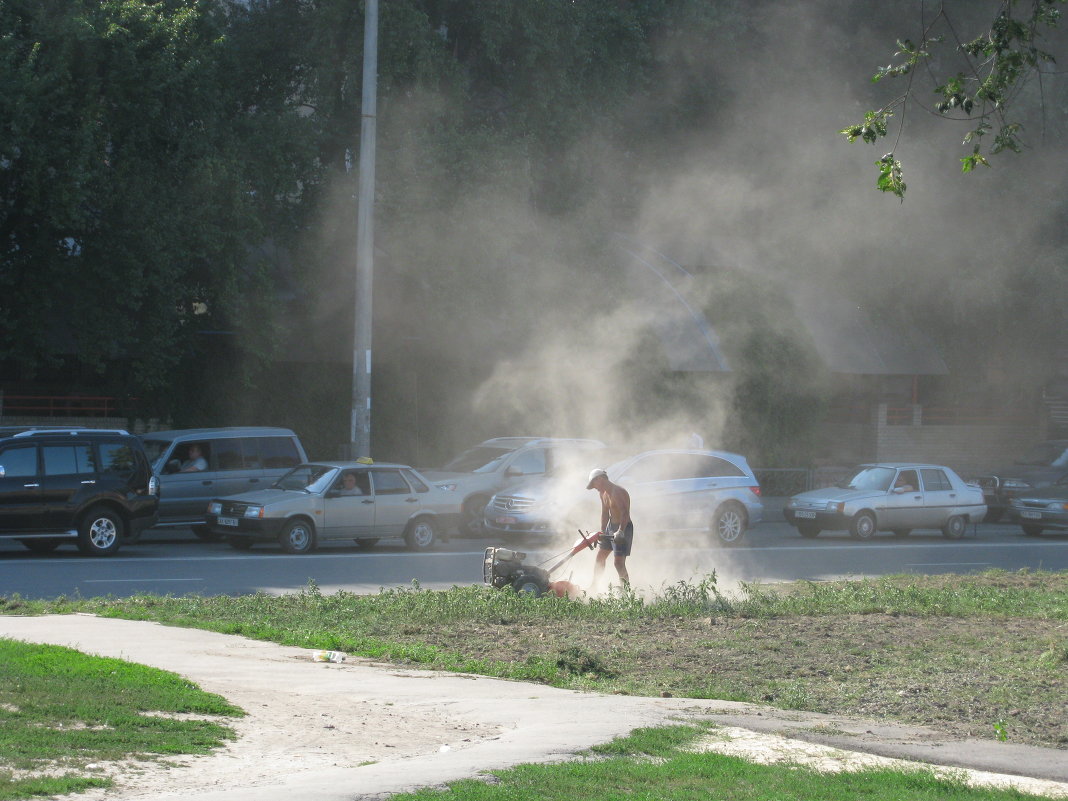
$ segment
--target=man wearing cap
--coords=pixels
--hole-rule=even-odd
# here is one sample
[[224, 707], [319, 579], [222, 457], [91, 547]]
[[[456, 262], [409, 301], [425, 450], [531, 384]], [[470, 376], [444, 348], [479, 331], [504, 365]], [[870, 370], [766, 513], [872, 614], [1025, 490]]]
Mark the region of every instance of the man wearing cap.
[[626, 558], [630, 555], [633, 536], [633, 523], [630, 516], [630, 495], [625, 489], [609, 480], [606, 471], [602, 468], [596, 468], [590, 474], [587, 489], [596, 489], [600, 495], [602, 511], [600, 529], [601, 533], [593, 572], [592, 587], [596, 588], [603, 571], [610, 551], [614, 556], [613, 564], [623, 585], [629, 587], [629, 576], [626, 566]]

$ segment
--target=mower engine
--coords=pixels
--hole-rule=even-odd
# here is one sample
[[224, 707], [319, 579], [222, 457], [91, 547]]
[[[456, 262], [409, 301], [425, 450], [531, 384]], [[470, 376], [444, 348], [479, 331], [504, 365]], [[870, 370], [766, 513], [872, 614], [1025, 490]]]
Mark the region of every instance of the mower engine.
[[549, 572], [543, 568], [523, 564], [528, 554], [501, 547], [487, 547], [485, 551], [484, 566], [484, 582], [498, 590], [510, 585], [518, 592], [527, 592], [539, 596], [548, 590], [550, 585]]

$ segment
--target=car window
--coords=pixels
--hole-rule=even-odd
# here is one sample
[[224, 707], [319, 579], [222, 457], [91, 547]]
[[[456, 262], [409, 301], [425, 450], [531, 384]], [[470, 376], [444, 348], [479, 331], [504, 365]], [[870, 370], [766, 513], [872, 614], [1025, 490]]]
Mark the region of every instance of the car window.
[[953, 489], [952, 483], [944, 471], [937, 469], [921, 469], [921, 475], [925, 491], [947, 491]]
[[156, 463], [166, 454], [172, 443], [172, 440], [160, 439], [143, 439], [143, 445], [149, 462], [158, 470], [163, 466]]
[[640, 459], [630, 466], [626, 470], [620, 477], [621, 482], [631, 481], [640, 482], [666, 480], [670, 478], [677, 469], [672, 454], [654, 454]]
[[311, 464], [313, 465], [299, 465], [282, 476], [275, 482], [274, 487], [286, 490], [294, 490], [315, 491], [319, 490], [323, 482], [329, 483], [330, 479], [328, 477], [333, 475], [337, 469], [328, 466]]
[[919, 483], [916, 471], [912, 469], [900, 470], [894, 484], [894, 489], [901, 489], [907, 492], [912, 492], [919, 489]]
[[475, 473], [492, 472], [499, 466], [502, 459], [512, 452], [510, 448], [478, 446], [462, 453], [443, 466], [442, 471]]
[[698, 477], [733, 477], [744, 476], [745, 472], [732, 463], [722, 458], [711, 456], [698, 457], [698, 463], [695, 470], [694, 475]]
[[423, 493], [429, 491], [429, 487], [422, 481], [410, 470], [402, 470], [402, 473], [410, 485], [414, 488], [416, 492]]
[[263, 469], [279, 469], [296, 467], [302, 460], [293, 438], [288, 436], [278, 436], [274, 437], [257, 437], [246, 440], [247, 459], [257, 459]]
[[44, 467], [44, 475], [49, 476], [74, 475], [86, 475], [95, 473], [95, 464], [91, 445], [87, 443], [78, 444], [43, 445], [41, 449]]
[[540, 475], [546, 473], [546, 450], [542, 448], [536, 448], [519, 453], [509, 466], [509, 470], [522, 475]]
[[133, 451], [129, 445], [119, 442], [101, 443], [98, 446], [100, 472], [128, 476], [134, 472], [136, 464], [136, 458]]
[[211, 462], [214, 468], [219, 471], [231, 471], [244, 469], [245, 465], [241, 440], [237, 438], [227, 438], [223, 439], [213, 440], [210, 444], [208, 452], [212, 454]]
[[6, 478], [14, 478], [33, 477], [37, 475], [37, 448], [31, 445], [9, 447], [0, 453], [0, 466], [4, 467]]
[[372, 481], [375, 495], [407, 494], [411, 491], [410, 488], [399, 470], [389, 469], [371, 471]]

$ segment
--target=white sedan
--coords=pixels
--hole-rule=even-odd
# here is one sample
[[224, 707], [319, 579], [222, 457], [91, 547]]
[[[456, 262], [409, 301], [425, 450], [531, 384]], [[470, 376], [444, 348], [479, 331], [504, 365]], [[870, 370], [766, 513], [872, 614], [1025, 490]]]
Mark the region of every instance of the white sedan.
[[977, 485], [967, 484], [950, 468], [938, 465], [910, 463], [863, 464], [851, 479], [836, 486], [804, 492], [790, 498], [784, 510], [785, 519], [796, 527], [803, 537], [814, 537], [824, 530], [848, 530], [855, 539], [870, 539], [881, 529], [902, 537], [917, 529], [939, 529], [947, 539], [958, 539], [964, 535], [968, 522], [981, 522], [987, 511], [981, 490]]

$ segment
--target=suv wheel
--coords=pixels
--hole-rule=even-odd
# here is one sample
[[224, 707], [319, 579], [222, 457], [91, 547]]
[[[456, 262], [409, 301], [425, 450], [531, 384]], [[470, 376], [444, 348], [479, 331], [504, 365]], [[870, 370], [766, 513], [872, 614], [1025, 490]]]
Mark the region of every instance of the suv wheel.
[[94, 507], [83, 517], [79, 530], [77, 545], [82, 553], [93, 556], [104, 556], [111, 555], [119, 549], [124, 529], [123, 519], [113, 510], [101, 506]]
[[730, 546], [737, 544], [745, 533], [747, 526], [746, 512], [738, 503], [727, 503], [718, 509], [713, 519], [713, 531], [716, 543], [721, 545]]

